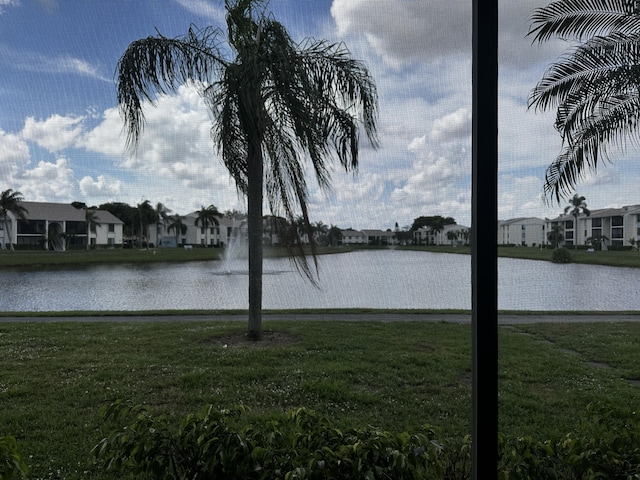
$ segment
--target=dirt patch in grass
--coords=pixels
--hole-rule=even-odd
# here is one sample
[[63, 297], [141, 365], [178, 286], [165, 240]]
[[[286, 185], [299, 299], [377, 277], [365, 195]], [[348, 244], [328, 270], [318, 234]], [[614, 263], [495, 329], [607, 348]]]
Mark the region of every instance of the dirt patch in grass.
[[285, 332], [273, 331], [263, 331], [262, 339], [258, 341], [249, 341], [245, 332], [237, 332], [218, 335], [210, 337], [209, 341], [224, 348], [239, 347], [244, 347], [261, 348], [286, 346], [294, 344], [298, 341], [297, 335]]

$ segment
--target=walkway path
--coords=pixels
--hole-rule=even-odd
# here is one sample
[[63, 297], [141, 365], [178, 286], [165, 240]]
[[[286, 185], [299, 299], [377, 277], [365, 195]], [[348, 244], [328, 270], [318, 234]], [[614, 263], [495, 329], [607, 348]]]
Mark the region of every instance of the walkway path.
[[[286, 313], [278, 314], [264, 313], [263, 322], [276, 321], [345, 321], [349, 322], [362, 321], [389, 322], [414, 321], [460, 323], [471, 323], [471, 314], [381, 313]], [[65, 317], [59, 316], [36, 316], [32, 317], [10, 316], [0, 317], [0, 322], [179, 322], [202, 321], [246, 321], [246, 314], [212, 314], [208, 315], [139, 315], [115, 316], [108, 315], [74, 316]], [[504, 314], [499, 316], [499, 324], [504, 325], [530, 323], [545, 323], [556, 322], [579, 323], [608, 322], [633, 322], [640, 321], [640, 314], [626, 315], [602, 313], [573, 315], [569, 314], [558, 315], [540, 314], [529, 314]]]

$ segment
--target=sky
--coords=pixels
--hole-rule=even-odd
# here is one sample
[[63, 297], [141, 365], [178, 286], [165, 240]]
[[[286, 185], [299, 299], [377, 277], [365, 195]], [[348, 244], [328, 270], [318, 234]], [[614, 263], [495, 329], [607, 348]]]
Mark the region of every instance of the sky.
[[[116, 201], [136, 205], [147, 199], [183, 215], [212, 204], [222, 211], [247, 209], [215, 150], [210, 136], [211, 118], [200, 96], [192, 87], [181, 87], [176, 95], [157, 97], [154, 105], [145, 105], [146, 125], [136, 154], [126, 150], [122, 119], [118, 110], [114, 75], [117, 61], [131, 42], [158, 33], [168, 37], [182, 36], [191, 25], [224, 28], [224, 0], [0, 0], [0, 192], [10, 188], [21, 192], [26, 201], [83, 202], [90, 206]], [[461, 225], [471, 225], [471, 0], [273, 0], [266, 6], [298, 42], [308, 37], [344, 43], [354, 57], [366, 63], [378, 87], [380, 148], [374, 150], [363, 141], [356, 175], [334, 168], [331, 191], [322, 191], [310, 182], [310, 220], [354, 229], [406, 227], [421, 215], [451, 216]], [[554, 113], [528, 110], [528, 95], [548, 67], [570, 46], [560, 40], [536, 45], [526, 36], [532, 10], [547, 4], [546, 0], [501, 1], [500, 6], [499, 62], [499, 218], [534, 217], [553, 218], [562, 212], [567, 202], [549, 203], [542, 197], [545, 169], [562, 150], [561, 139], [553, 127]], [[590, 209], [640, 204], [640, 152], [632, 147], [577, 185], [575, 192], [585, 196]]]

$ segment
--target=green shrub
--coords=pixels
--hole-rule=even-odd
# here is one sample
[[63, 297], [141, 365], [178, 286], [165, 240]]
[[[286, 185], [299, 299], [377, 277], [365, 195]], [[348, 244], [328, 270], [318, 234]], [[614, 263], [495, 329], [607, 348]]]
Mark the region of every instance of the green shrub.
[[568, 249], [564, 247], [560, 247], [552, 250], [551, 261], [554, 263], [571, 263], [571, 255]]
[[623, 480], [640, 478], [640, 434], [638, 430], [639, 424], [635, 413], [622, 415], [599, 407], [589, 406], [583, 415], [577, 429], [563, 437], [540, 442], [527, 438], [506, 439], [503, 435], [499, 439], [499, 449], [501, 453], [498, 478], [508, 480], [552, 478], [557, 479], [600, 479]]
[[239, 407], [231, 411], [215, 411], [211, 405], [196, 415], [188, 415], [174, 433], [165, 417], [155, 417], [142, 406], [131, 407], [117, 401], [105, 409], [103, 416], [107, 419], [130, 419], [131, 423], [123, 429], [117, 430], [94, 447], [94, 452], [108, 471], [135, 474], [136, 478], [173, 479], [203, 479], [207, 478], [308, 480], [323, 479], [443, 479], [442, 459], [444, 447], [435, 441], [435, 431], [427, 427], [420, 433], [393, 434], [371, 428], [364, 430], [343, 430], [336, 428], [325, 418], [309, 410], [301, 409], [282, 415], [261, 420], [249, 421], [246, 408]]
[[21, 456], [18, 451], [15, 438], [11, 436], [0, 437], [0, 480], [15, 480], [25, 478], [28, 472], [28, 467], [23, 461]]

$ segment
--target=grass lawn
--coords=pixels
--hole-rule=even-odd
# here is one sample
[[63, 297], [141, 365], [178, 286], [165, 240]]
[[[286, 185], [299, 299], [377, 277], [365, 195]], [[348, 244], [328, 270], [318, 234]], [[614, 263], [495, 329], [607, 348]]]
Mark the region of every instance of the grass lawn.
[[[459, 444], [471, 428], [471, 342], [469, 325], [439, 323], [299, 322], [265, 322], [265, 342], [250, 345], [241, 340], [245, 322], [42, 323], [0, 323], [0, 435], [14, 434], [35, 478], [104, 478], [88, 451], [116, 425], [107, 425], [100, 419], [99, 408], [119, 398], [151, 406], [154, 411], [177, 419], [210, 403], [222, 409], [243, 403], [256, 415], [306, 406], [330, 417], [337, 425], [359, 427], [373, 425], [391, 431], [416, 431], [427, 423], [441, 428], [440, 438], [447, 444]], [[635, 323], [607, 324], [532, 324], [500, 328], [500, 429], [508, 435], [540, 438], [568, 433], [577, 426], [579, 414], [590, 403], [603, 403], [613, 410], [635, 410], [640, 399], [640, 357], [636, 354], [640, 338], [640, 325]]]

